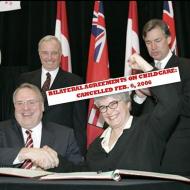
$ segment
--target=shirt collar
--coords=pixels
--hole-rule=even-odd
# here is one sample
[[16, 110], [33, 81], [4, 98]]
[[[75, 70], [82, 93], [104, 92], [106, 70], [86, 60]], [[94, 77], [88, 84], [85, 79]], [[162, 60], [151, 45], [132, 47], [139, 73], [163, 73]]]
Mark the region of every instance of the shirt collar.
[[171, 51], [170, 49], [166, 57], [163, 59], [159, 61], [158, 60], [154, 60], [155, 64], [158, 62], [161, 62], [161, 69], [164, 69], [169, 60], [172, 56], [173, 55]]
[[[42, 123], [41, 121], [38, 125], [31, 129], [30, 129], [32, 132], [32, 136], [35, 134], [41, 134], [42, 128]], [[29, 129], [21, 128], [22, 130], [23, 136], [26, 143], [26, 137], [27, 139], [26, 131]]]
[[51, 81], [50, 86], [51, 86], [59, 70], [59, 67], [52, 71], [50, 71], [46, 70], [42, 65], [42, 70], [41, 81], [42, 79], [41, 84], [43, 84], [46, 79], [46, 74], [48, 71], [51, 75]]
[[46, 70], [42, 65], [42, 74], [45, 75], [47, 74], [45, 73], [49, 72], [51, 75], [51, 77], [56, 76], [58, 72], [59, 68], [59, 67], [52, 71], [50, 71]]
[[[102, 138], [101, 145], [102, 147], [107, 153], [110, 152], [115, 145], [117, 141], [110, 147], [108, 145], [112, 129], [110, 126], [103, 132], [103, 134], [99, 137]], [[134, 116], [130, 116], [125, 125], [123, 129], [123, 130], [128, 129], [130, 128], [132, 123], [133, 117]], [[119, 137], [123, 134], [123, 131], [122, 131]]]
[[[129, 129], [130, 128], [132, 123], [133, 117], [131, 114], [125, 125], [123, 129]], [[100, 137], [100, 138], [104, 138], [106, 135], [109, 130], [111, 134], [111, 130], [112, 130], [110, 126], [103, 132], [103, 133]]]

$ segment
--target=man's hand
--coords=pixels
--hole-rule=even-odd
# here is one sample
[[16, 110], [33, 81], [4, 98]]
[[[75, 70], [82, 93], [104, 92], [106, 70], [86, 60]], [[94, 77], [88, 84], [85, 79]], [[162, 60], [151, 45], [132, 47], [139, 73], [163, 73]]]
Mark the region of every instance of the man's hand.
[[136, 93], [138, 97], [143, 98], [145, 98], [147, 96], [151, 96], [151, 93], [149, 88], [145, 88], [143, 89], [139, 89], [135, 90], [135, 94]]
[[130, 65], [132, 69], [140, 70], [144, 72], [147, 72], [152, 70], [153, 68], [152, 66], [139, 55], [136, 53], [134, 53], [134, 54], [130, 56], [129, 61], [129, 65]]
[[58, 166], [59, 162], [58, 155], [57, 157], [57, 152], [55, 151], [51, 148], [47, 146], [42, 147], [44, 148], [22, 148], [20, 152], [19, 153], [19, 160], [22, 161], [26, 160], [28, 159], [32, 161], [35, 166], [36, 164], [36, 166], [46, 170], [47, 169], [53, 168]]

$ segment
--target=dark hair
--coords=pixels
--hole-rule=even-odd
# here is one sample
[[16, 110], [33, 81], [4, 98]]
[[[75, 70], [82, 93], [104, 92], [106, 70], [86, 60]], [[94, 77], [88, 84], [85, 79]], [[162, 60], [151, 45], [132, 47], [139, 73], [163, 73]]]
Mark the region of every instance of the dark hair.
[[142, 34], [143, 38], [144, 39], [145, 39], [148, 32], [157, 27], [158, 27], [162, 30], [166, 37], [169, 37], [171, 34], [168, 26], [163, 20], [159, 19], [152, 19], [150, 20], [144, 25]]

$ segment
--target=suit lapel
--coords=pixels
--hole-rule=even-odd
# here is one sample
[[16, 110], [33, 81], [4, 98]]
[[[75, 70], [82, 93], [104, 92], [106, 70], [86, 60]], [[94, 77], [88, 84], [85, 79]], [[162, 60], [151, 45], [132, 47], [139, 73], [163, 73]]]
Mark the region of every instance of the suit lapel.
[[177, 67], [179, 65], [177, 56], [174, 55], [174, 53], [170, 59], [169, 59], [168, 63], [167, 63], [165, 68]]
[[66, 77], [65, 76], [64, 71], [59, 68], [59, 70], [56, 76], [50, 89], [52, 90], [53, 89], [61, 88], [68, 87], [68, 82]]
[[44, 123], [43, 121], [42, 126], [42, 134], [41, 143], [40, 147], [43, 147], [45, 145], [53, 145], [55, 140], [55, 138], [51, 131], [52, 130], [50, 130], [48, 125], [52, 125], [49, 123]]
[[32, 83], [40, 88], [38, 89], [41, 89], [41, 74], [42, 70], [40, 69], [39, 69], [35, 71], [32, 77], [34, 78], [30, 79], [34, 82]]
[[21, 127], [16, 121], [16, 120], [11, 121], [14, 123], [11, 125], [13, 127], [13, 131], [14, 131], [16, 136], [14, 136], [14, 140], [15, 144], [16, 144], [21, 147], [23, 147], [25, 145], [24, 138], [22, 132]]

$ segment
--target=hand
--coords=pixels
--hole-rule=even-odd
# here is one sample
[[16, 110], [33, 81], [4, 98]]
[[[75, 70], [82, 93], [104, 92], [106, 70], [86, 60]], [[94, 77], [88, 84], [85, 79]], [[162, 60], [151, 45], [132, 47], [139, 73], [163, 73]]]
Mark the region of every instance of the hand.
[[149, 88], [145, 88], [141, 89], [135, 90], [136, 95], [141, 98], [144, 98], [148, 96], [151, 96], [151, 93]]
[[132, 69], [140, 70], [144, 72], [147, 72], [152, 70], [153, 68], [152, 66], [139, 55], [136, 53], [134, 53], [134, 54], [130, 56], [129, 61], [129, 65], [130, 65]]
[[57, 152], [55, 151], [51, 148], [47, 146], [42, 147], [44, 148], [22, 148], [20, 152], [19, 153], [19, 160], [22, 161], [28, 159], [30, 159], [33, 163], [35, 165], [43, 169], [48, 169], [53, 168], [58, 166], [59, 162], [58, 155], [57, 157]]
[[[41, 148], [45, 151], [51, 156], [52, 160], [51, 165], [52, 163], [51, 167], [50, 167], [46, 169], [57, 167], [59, 165], [59, 161], [57, 152], [48, 146], [46, 145]], [[42, 162], [43, 163], [39, 163], [39, 164], [42, 168], [47, 167], [43, 165], [45, 164]]]

